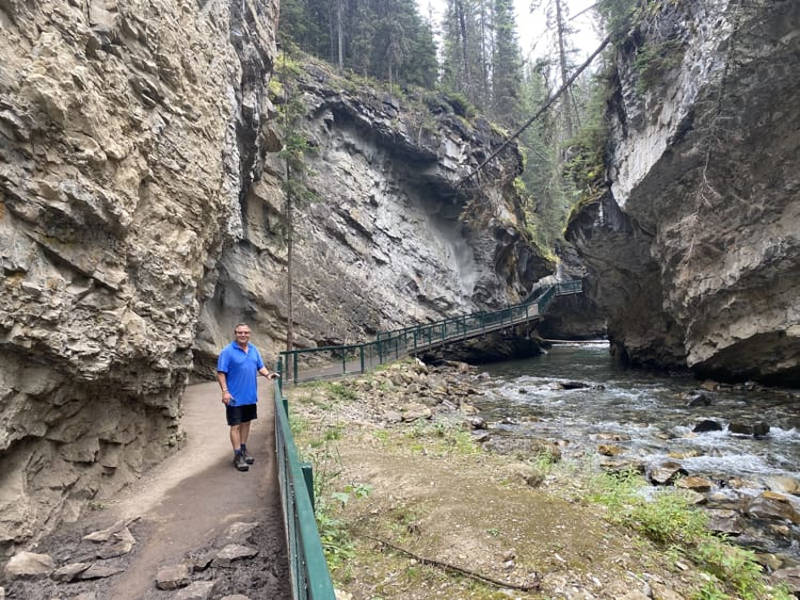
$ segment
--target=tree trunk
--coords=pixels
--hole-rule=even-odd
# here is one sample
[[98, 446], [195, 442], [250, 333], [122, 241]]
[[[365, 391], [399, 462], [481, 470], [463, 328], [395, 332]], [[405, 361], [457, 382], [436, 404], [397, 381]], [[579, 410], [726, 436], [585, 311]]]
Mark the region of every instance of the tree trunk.
[[[471, 90], [468, 47], [467, 36], [466, 15], [461, 0], [457, 0], [456, 5], [461, 33], [462, 53], [464, 65], [464, 81], [466, 90]], [[470, 95], [468, 92], [467, 94], [468, 98]]]
[[342, 7], [343, 0], [337, 0], [337, 32], [338, 54], [338, 67], [340, 71], [343, 69], [343, 32], [342, 19], [343, 5]]
[[[556, 19], [561, 79], [562, 84], [568, 80], [568, 73], [566, 57], [566, 47], [565, 40], [566, 34], [562, 11], [562, 0], [554, 0], [556, 9], [557, 19]], [[570, 100], [570, 93], [568, 89], [567, 92], [561, 104], [564, 118], [566, 132], [566, 139], [572, 139], [574, 132], [574, 125], [572, 119], [572, 108]]]

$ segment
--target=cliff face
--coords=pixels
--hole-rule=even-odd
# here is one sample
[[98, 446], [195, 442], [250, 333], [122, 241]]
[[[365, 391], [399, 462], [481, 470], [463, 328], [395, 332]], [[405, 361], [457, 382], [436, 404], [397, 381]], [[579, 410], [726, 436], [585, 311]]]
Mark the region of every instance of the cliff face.
[[[534, 280], [551, 272], [554, 267], [526, 242], [512, 181], [521, 171], [521, 157], [512, 145], [483, 173], [480, 186], [458, 186], [458, 182], [505, 140], [482, 118], [468, 120], [456, 114], [444, 97], [410, 92], [402, 97], [344, 80], [323, 64], [309, 62], [299, 67], [295, 82], [279, 91], [274, 102], [301, 101], [307, 115], [295, 128], [309, 143], [305, 181], [315, 198], [295, 207], [295, 345], [301, 347], [358, 342], [381, 330], [521, 300]], [[268, 152], [263, 167], [243, 200], [244, 238], [225, 249], [220, 264], [220, 277], [213, 299], [206, 304], [197, 343], [197, 354], [209, 364], [239, 318], [247, 318], [254, 330], [254, 336], [272, 358], [286, 346], [286, 251], [282, 244], [284, 195], [281, 186], [286, 168], [277, 154]]]
[[800, 283], [800, 105], [796, 101], [800, 88], [800, 4], [788, 0], [748, 3], [729, 0], [669, 3], [658, 16], [640, 26], [619, 50], [616, 58], [617, 88], [610, 107], [611, 131], [609, 163], [610, 194], [582, 211], [570, 225], [568, 235], [592, 270], [597, 283], [595, 297], [609, 314], [609, 335], [619, 351], [635, 362], [670, 367], [687, 366], [699, 373], [735, 379], [753, 378], [791, 384], [800, 383], [800, 299], [795, 291]]
[[214, 268], [224, 236], [240, 228], [239, 193], [250, 169], [240, 149], [244, 130], [258, 125], [274, 49], [277, 0], [178, 3], [159, 0], [25, 3], [13, 0], [0, 5], [0, 382], [0, 553], [42, 532], [63, 518], [74, 518], [87, 501], [117, 490], [179, 442], [179, 398], [190, 371], [197, 316], [206, 296], [213, 290]]

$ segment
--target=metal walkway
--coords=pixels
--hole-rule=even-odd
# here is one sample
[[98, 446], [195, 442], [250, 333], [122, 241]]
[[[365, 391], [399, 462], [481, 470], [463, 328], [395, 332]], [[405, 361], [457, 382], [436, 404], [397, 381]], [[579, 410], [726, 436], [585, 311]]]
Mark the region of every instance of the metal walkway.
[[568, 281], [543, 288], [539, 295], [525, 302], [496, 311], [466, 314], [434, 322], [378, 333], [374, 341], [359, 344], [300, 349], [280, 353], [278, 368], [288, 383], [293, 383], [368, 371], [381, 364], [409, 355], [414, 355], [450, 344], [485, 335], [492, 332], [543, 319], [546, 311], [553, 299], [558, 296], [582, 293], [581, 281]]

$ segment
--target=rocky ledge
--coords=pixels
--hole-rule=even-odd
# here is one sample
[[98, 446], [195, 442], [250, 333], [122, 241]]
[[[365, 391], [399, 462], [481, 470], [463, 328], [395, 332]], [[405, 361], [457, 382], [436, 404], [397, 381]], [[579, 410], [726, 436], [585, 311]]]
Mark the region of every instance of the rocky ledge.
[[608, 164], [609, 194], [582, 210], [569, 224], [568, 235], [590, 268], [596, 284], [593, 296], [608, 314], [608, 333], [619, 354], [634, 363], [686, 368], [720, 378], [738, 380], [752, 379], [794, 385], [800, 384], [800, 299], [795, 291], [800, 283], [800, 138], [797, 134], [800, 57], [800, 5], [792, 0], [746, 3], [723, 0], [705, 0], [696, 2], [663, 3], [660, 12], [640, 23], [616, 50], [616, 86], [608, 109], [611, 122]]

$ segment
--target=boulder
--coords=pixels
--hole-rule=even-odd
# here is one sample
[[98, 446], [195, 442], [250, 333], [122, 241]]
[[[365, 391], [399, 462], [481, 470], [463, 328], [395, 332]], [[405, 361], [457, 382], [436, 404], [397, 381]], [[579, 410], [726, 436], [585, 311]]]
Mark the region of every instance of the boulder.
[[747, 507], [746, 512], [750, 517], [765, 519], [783, 519], [788, 520], [796, 525], [800, 525], [800, 513], [791, 502], [787, 496], [776, 492], [769, 491], [765, 491], [751, 500]]
[[598, 453], [605, 456], [611, 456], [609, 457], [617, 456], [623, 453], [624, 449], [620, 446], [611, 444], [602, 444], [598, 446]]

